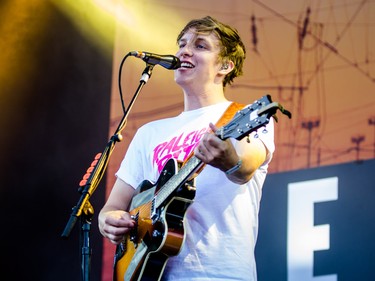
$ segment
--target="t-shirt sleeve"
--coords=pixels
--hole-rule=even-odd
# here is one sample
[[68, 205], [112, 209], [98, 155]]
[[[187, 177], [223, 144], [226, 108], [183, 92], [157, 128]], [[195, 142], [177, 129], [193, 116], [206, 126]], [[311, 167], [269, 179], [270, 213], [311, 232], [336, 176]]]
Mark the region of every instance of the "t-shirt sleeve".
[[[259, 128], [255, 131], [250, 134], [250, 137], [255, 137], [260, 139], [263, 143], [267, 149], [267, 158], [264, 164], [264, 165], [269, 163], [271, 161], [273, 154], [275, 150], [274, 137], [274, 121], [272, 117], [271, 117], [268, 124]], [[252, 119], [256, 118], [255, 114], [257, 113], [255, 112], [254, 111], [254, 116], [252, 115], [249, 117]]]
[[263, 128], [259, 128], [257, 133], [260, 139], [261, 139], [268, 151], [267, 156], [267, 161], [265, 162], [269, 163], [275, 150], [274, 135], [274, 122], [273, 118], [271, 118], [269, 123], [264, 127]]
[[119, 168], [115, 175], [122, 180], [129, 184], [134, 188], [137, 188], [140, 183], [145, 179], [144, 174], [144, 168], [145, 164], [144, 155], [142, 152], [143, 149], [142, 144], [143, 144], [142, 139], [142, 130], [139, 129], [130, 143], [125, 155], [124, 159], [123, 159]]

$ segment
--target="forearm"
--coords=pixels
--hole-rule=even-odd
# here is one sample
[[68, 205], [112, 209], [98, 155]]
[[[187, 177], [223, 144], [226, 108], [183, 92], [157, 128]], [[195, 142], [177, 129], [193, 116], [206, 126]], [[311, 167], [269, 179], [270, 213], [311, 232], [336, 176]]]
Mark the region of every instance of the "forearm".
[[233, 160], [230, 160], [227, 164], [231, 163], [231, 166], [227, 167], [223, 170], [225, 173], [228, 179], [235, 183], [239, 184], [243, 184], [249, 181], [252, 177], [257, 169], [265, 162], [267, 155], [267, 150], [262, 141], [253, 139], [251, 143], [240, 143], [239, 147], [236, 148], [237, 161], [233, 165]]

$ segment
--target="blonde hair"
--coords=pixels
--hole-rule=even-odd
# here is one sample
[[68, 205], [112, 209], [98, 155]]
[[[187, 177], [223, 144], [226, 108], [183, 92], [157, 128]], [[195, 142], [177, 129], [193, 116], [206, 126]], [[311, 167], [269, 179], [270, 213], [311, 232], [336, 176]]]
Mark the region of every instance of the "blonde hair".
[[219, 59], [224, 62], [227, 61], [232, 61], [234, 64], [234, 69], [229, 73], [225, 77], [223, 81], [223, 88], [227, 85], [232, 83], [234, 78], [243, 75], [243, 64], [246, 57], [246, 50], [244, 45], [239, 35], [237, 30], [209, 16], [205, 17], [200, 19], [193, 19], [184, 27], [180, 33], [177, 38], [177, 42], [179, 42], [183, 35], [190, 30], [194, 29], [196, 33], [210, 33], [212, 32], [216, 35], [220, 42], [220, 48]]

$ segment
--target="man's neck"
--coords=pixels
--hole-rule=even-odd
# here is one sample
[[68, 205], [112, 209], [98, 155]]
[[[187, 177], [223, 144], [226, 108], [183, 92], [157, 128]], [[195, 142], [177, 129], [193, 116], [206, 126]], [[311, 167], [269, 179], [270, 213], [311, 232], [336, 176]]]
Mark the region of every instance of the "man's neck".
[[224, 94], [224, 90], [220, 84], [220, 87], [211, 87], [209, 91], [205, 91], [204, 89], [200, 89], [200, 92], [192, 90], [191, 91], [185, 90], [184, 91], [184, 110], [187, 111], [196, 109], [216, 104], [227, 101], [227, 100]]

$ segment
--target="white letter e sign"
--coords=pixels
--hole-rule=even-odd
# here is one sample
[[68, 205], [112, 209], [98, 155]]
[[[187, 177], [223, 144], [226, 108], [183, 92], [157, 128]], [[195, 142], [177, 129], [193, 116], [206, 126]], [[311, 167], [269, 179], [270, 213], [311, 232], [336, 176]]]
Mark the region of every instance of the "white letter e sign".
[[330, 226], [327, 224], [314, 226], [314, 203], [337, 200], [338, 196], [338, 177], [329, 178], [288, 184], [288, 215], [287, 238], [287, 261], [288, 281], [337, 281], [337, 274], [321, 276], [313, 276], [313, 271], [314, 251], [325, 250], [329, 249], [330, 245]]

